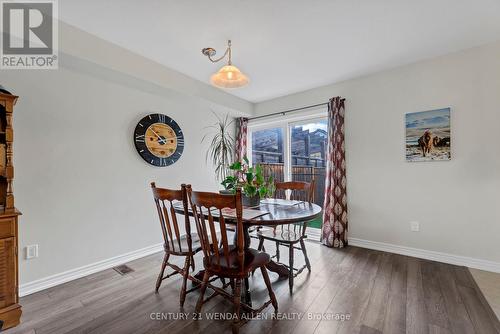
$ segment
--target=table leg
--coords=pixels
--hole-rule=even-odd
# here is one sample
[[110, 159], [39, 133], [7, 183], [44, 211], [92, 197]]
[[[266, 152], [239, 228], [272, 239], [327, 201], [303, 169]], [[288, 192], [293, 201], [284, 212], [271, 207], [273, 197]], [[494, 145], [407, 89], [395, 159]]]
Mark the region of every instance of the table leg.
[[289, 275], [289, 269], [284, 265], [271, 260], [266, 266], [266, 267], [268, 270], [269, 271], [277, 273], [279, 276], [279, 280], [281, 280], [288, 279]]
[[[284, 265], [271, 260], [266, 266], [269, 271], [279, 274], [279, 280], [288, 279], [289, 275], [289, 269]], [[249, 290], [249, 286], [248, 277], [244, 281], [244, 299], [247, 304], [251, 305], [251, 295]], [[245, 239], [244, 245], [245, 249], [250, 248], [251, 240], [249, 233], [248, 227], [244, 224], [244, 241]], [[204, 270], [200, 270], [194, 277], [201, 281], [203, 278]], [[234, 244], [236, 244], [236, 232], [234, 235]], [[198, 284], [192, 281], [192, 285], [195, 286]]]
[[[266, 267], [269, 271], [277, 273], [279, 276], [279, 280], [281, 280], [288, 279], [289, 275], [289, 269], [284, 265], [271, 260], [269, 264], [266, 265]], [[245, 245], [245, 249], [249, 249], [251, 242], [251, 238], [250, 238], [248, 229], [249, 227], [248, 225], [244, 225], [244, 229]]]

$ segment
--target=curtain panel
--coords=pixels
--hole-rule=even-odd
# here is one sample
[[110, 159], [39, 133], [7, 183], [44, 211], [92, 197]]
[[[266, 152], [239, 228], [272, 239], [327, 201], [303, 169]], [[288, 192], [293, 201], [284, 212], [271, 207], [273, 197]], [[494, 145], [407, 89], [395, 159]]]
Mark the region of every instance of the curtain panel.
[[237, 132], [235, 152], [235, 161], [241, 161], [246, 154], [247, 150], [247, 143], [248, 119], [246, 118], [240, 117], [237, 121]]
[[345, 113], [344, 100], [340, 97], [335, 97], [329, 100], [328, 107], [328, 132], [329, 136], [328, 141], [324, 204], [323, 207], [323, 224], [321, 236], [321, 240], [323, 244], [330, 247], [341, 248], [347, 246], [347, 232], [348, 228], [347, 211], [346, 178], [345, 146], [344, 135], [344, 119]]

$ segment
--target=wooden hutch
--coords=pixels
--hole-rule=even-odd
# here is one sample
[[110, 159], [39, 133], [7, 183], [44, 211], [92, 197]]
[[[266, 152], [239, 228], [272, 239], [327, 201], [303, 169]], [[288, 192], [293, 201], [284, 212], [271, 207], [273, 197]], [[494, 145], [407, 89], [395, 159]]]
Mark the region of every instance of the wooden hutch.
[[18, 97], [13, 95], [6, 91], [0, 85], [0, 331], [15, 326], [20, 323], [21, 307], [19, 304], [18, 285], [18, 217], [20, 214], [14, 206], [14, 199], [12, 183], [14, 178], [13, 155], [13, 138], [12, 117], [13, 109]]

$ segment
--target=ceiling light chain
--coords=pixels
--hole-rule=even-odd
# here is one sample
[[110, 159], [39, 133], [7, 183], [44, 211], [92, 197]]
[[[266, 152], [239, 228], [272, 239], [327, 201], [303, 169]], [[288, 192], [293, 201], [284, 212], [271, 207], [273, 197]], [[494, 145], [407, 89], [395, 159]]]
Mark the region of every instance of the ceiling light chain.
[[221, 57], [217, 59], [213, 59], [212, 57], [216, 54], [216, 50], [212, 48], [206, 48], [202, 49], [202, 53], [207, 56], [210, 61], [214, 63], [218, 62], [223, 59], [229, 54], [229, 59], [228, 64], [231, 64], [231, 40], [228, 40], [228, 46], [225, 51], [225, 52]]

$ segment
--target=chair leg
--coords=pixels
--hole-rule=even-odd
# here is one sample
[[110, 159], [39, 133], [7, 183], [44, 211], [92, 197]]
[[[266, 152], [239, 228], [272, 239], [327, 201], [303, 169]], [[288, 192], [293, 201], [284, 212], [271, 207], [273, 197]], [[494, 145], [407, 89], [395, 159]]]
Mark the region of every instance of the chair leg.
[[294, 271], [293, 272], [294, 261], [294, 249], [293, 245], [289, 245], [289, 285], [290, 293], [293, 293]]
[[279, 312], [278, 311], [278, 305], [275, 294], [274, 294], [267, 270], [265, 266], [261, 266], [263, 267], [260, 267], [262, 275], [264, 279], [266, 286], [267, 287], [269, 296], [271, 300], [271, 302], [275, 310], [275, 313]]
[[237, 278], [235, 281], [234, 296], [233, 295], [234, 309], [235, 317], [233, 321], [232, 330], [233, 333], [238, 333], [239, 327], [240, 313], [241, 293], [241, 279]]
[[191, 264], [192, 272], [196, 271], [195, 270], [195, 265], [194, 256], [192, 256], [191, 259]]
[[300, 242], [301, 248], [305, 261], [308, 271], [311, 272], [311, 268], [310, 261], [309, 261], [306, 249], [304, 240], [302, 239], [300, 239]]
[[169, 256], [169, 254], [165, 253], [160, 272], [158, 276], [156, 284], [155, 293], [158, 293], [158, 291], [160, 287], [162, 282], [165, 269], [168, 262]]
[[259, 238], [259, 242], [258, 249], [260, 251], [265, 251], [264, 248], [264, 238], [260, 237], [262, 238]]
[[196, 313], [200, 313], [204, 300], [204, 296], [208, 283], [210, 276], [209, 272], [207, 271], [205, 271], [202, 283], [200, 290], [200, 294], [195, 309]]
[[180, 294], [180, 306], [183, 307], [186, 295], [187, 279], [189, 275], [189, 270], [191, 258], [190, 256], [186, 256], [185, 262], [183, 270], [183, 281]]
[[250, 305], [251, 305], [251, 297], [249, 285], [249, 279], [250, 278], [246, 277], [244, 279], [244, 288], [245, 302]]
[[[260, 237], [259, 240], [259, 244], [257, 249], [260, 251], [265, 252], [264, 243], [264, 238]], [[256, 270], [255, 268], [252, 272], [252, 276], [254, 276], [255, 270]]]
[[276, 241], [276, 259], [278, 263], [280, 260], [280, 256], [279, 243], [280, 242]]

